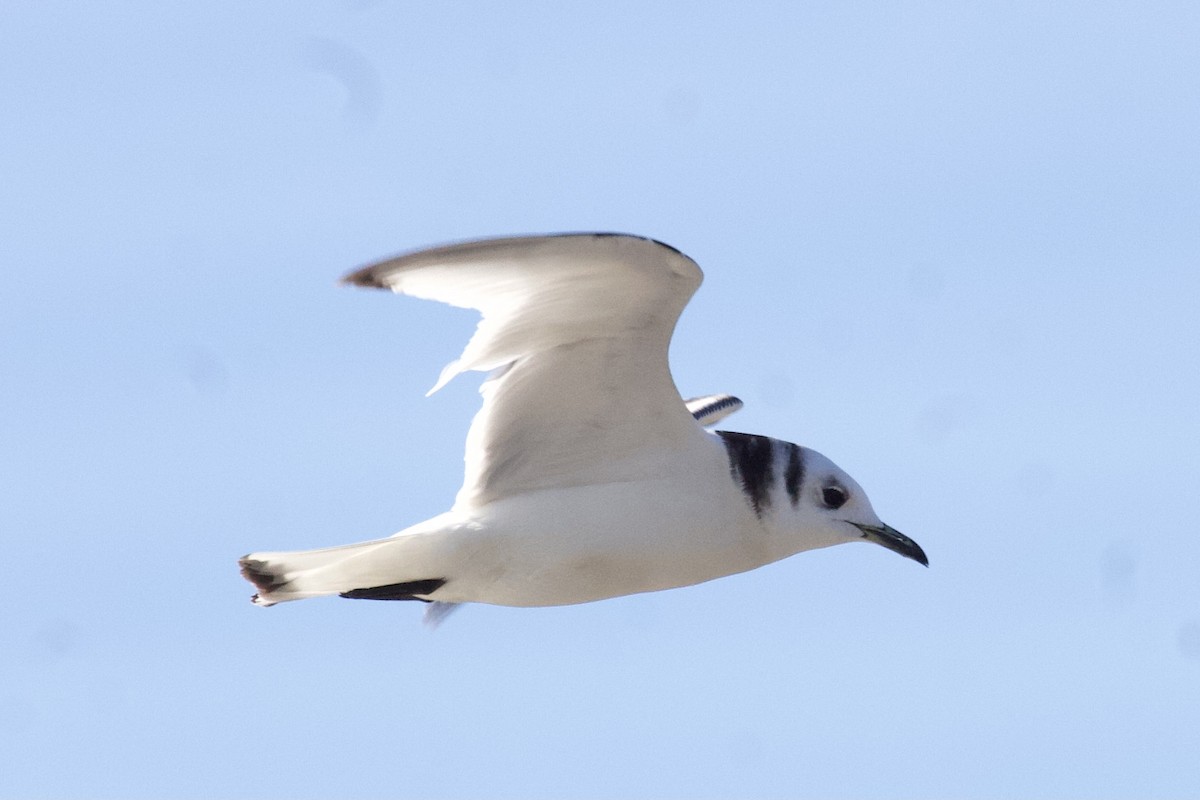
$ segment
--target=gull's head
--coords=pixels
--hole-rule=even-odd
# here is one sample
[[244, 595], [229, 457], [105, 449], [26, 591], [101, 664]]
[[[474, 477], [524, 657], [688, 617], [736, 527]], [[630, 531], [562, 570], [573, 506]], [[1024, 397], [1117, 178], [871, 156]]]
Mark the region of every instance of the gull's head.
[[922, 548], [913, 540], [880, 520], [865, 493], [856, 481], [822, 454], [808, 448], [800, 448], [803, 452], [804, 474], [794, 511], [800, 528], [813, 543], [813, 548], [855, 541], [865, 541], [875, 543], [926, 566], [928, 560]]

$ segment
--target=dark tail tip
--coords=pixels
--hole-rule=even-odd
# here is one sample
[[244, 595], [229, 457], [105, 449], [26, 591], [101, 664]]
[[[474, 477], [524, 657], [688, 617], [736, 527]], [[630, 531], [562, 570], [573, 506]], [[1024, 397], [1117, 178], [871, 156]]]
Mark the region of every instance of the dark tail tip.
[[282, 580], [278, 574], [264, 561], [245, 556], [239, 560], [241, 576], [250, 582], [263, 594], [268, 594], [283, 587], [287, 582]]

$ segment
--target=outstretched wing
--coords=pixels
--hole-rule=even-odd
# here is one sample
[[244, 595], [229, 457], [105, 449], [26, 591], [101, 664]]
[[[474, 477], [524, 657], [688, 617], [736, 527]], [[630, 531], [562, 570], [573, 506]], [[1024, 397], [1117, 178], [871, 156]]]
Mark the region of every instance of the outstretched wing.
[[481, 310], [482, 319], [461, 357], [446, 367], [431, 393], [465, 370], [492, 370], [481, 389], [484, 401], [467, 435], [465, 479], [455, 506], [478, 506], [506, 496], [533, 490], [650, 478], [665, 460], [702, 432], [674, 386], [666, 354], [678, 316], [703, 279], [697, 264], [677, 250], [654, 240], [619, 234], [567, 234], [472, 241], [408, 254], [352, 272], [343, 281]]

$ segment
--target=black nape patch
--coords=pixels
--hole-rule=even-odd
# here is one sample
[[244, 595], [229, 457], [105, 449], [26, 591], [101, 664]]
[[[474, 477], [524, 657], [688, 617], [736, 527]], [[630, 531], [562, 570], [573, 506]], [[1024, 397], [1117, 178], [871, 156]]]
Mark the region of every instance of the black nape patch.
[[423, 602], [432, 602], [427, 599], [416, 595], [427, 595], [434, 592], [446, 583], [445, 579], [439, 578], [405, 582], [379, 586], [356, 589], [341, 593], [340, 597], [352, 599], [387, 600], [417, 600]]
[[765, 436], [723, 431], [717, 431], [725, 445], [730, 464], [731, 475], [740, 486], [757, 516], [761, 517], [763, 512], [771, 504], [770, 491], [774, 476], [774, 440]]
[[805, 470], [802, 453], [800, 446], [790, 443], [785, 443], [788, 450], [788, 459], [785, 471], [785, 485], [793, 508], [799, 505]]

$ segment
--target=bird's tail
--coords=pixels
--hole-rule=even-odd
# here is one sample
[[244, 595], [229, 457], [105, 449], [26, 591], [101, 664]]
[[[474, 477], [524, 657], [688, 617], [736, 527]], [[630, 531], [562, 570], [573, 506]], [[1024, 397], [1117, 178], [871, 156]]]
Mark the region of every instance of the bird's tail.
[[445, 583], [445, 576], [438, 573], [436, 537], [400, 534], [389, 538], [336, 547], [302, 551], [252, 553], [239, 560], [242, 576], [255, 585], [258, 592], [251, 598], [254, 604], [265, 607], [288, 601], [336, 594], [348, 598], [393, 600], [410, 599], [425, 600]]

